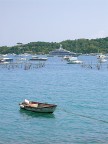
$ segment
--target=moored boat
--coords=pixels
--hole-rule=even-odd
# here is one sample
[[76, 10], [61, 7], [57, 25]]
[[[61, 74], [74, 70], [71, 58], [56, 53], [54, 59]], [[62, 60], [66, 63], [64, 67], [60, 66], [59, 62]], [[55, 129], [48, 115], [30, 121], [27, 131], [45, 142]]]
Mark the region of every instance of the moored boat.
[[45, 113], [53, 113], [55, 110], [57, 106], [58, 105], [53, 104], [43, 103], [31, 101], [29, 101], [25, 99], [25, 101], [19, 104], [21, 109], [23, 109], [36, 112]]
[[41, 57], [43, 58], [35, 56], [30, 59], [28, 60], [37, 61], [46, 61], [48, 59], [45, 57]]
[[97, 58], [99, 63], [103, 63], [107, 61], [107, 59], [106, 61], [107, 56], [101, 54], [97, 56]]
[[77, 59], [79, 58], [76, 57], [69, 57], [67, 65], [68, 64], [82, 64], [84, 62]]
[[73, 52], [71, 52], [65, 49], [63, 49], [61, 43], [59, 49], [55, 49], [55, 50], [49, 52], [49, 55], [54, 56], [62, 57], [67, 56], [72, 56], [70, 55], [75, 56], [77, 55], [77, 54]]
[[1, 57], [0, 59], [0, 63], [5, 64], [9, 63], [13, 61], [13, 59], [11, 58], [6, 57], [5, 59], [5, 57]]

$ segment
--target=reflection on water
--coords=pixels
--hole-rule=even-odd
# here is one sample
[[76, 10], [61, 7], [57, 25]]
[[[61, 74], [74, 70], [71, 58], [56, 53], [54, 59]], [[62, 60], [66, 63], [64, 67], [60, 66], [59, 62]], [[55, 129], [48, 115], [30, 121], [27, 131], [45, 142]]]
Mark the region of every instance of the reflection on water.
[[40, 117], [47, 118], [55, 118], [54, 114], [50, 113], [41, 113], [29, 111], [21, 109], [19, 111], [21, 115], [22, 116], [28, 118], [36, 118]]

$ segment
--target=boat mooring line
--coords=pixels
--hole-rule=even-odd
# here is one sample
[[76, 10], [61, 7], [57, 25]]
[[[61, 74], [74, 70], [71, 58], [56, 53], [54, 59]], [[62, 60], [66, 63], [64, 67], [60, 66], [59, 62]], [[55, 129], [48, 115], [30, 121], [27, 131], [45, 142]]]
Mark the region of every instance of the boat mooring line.
[[66, 111], [68, 110], [60, 109], [61, 110], [62, 110], [67, 113], [76, 115], [77, 116], [83, 117], [94, 120], [105, 123], [108, 123], [108, 121], [103, 120], [94, 118], [89, 116], [84, 115], [72, 112]]

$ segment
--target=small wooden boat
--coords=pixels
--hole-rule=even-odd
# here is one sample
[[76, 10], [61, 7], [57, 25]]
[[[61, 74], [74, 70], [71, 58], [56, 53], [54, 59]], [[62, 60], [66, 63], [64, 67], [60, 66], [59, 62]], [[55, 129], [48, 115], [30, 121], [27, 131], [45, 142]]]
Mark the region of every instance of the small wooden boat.
[[19, 104], [21, 109], [23, 109], [36, 112], [45, 113], [53, 113], [55, 110], [57, 106], [58, 105], [53, 104], [41, 103], [39, 102], [29, 101], [25, 99], [25, 101]]

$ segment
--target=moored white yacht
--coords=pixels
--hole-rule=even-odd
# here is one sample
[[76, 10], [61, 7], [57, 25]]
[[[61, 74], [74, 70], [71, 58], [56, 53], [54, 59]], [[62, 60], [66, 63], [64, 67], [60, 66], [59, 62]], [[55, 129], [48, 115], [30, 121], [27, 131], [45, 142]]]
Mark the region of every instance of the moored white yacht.
[[14, 60], [11, 58], [5, 57], [1, 57], [0, 59], [0, 63], [4, 63], [4, 64], [12, 62]]
[[84, 62], [77, 59], [79, 58], [76, 57], [69, 57], [68, 62], [68, 64], [82, 64]]
[[105, 55], [101, 54], [96, 56], [98, 57], [97, 58], [99, 63], [103, 63], [107, 61], [106, 59], [107, 57]]
[[28, 60], [37, 61], [46, 61], [47, 59], [48, 58], [44, 57], [32, 56], [32, 58]]

